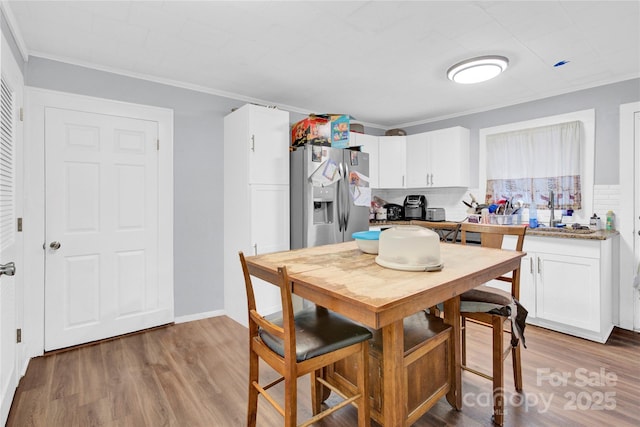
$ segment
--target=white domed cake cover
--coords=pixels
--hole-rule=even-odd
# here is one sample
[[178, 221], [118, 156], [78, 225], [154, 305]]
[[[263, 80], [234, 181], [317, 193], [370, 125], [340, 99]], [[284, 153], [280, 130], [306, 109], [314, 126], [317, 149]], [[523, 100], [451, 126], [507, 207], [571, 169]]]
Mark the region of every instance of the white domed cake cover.
[[440, 270], [443, 266], [440, 254], [440, 240], [438, 234], [431, 230], [417, 226], [401, 226], [388, 229], [381, 233], [379, 239], [379, 248], [378, 255], [375, 260], [377, 264], [387, 268], [412, 271], [429, 271]]

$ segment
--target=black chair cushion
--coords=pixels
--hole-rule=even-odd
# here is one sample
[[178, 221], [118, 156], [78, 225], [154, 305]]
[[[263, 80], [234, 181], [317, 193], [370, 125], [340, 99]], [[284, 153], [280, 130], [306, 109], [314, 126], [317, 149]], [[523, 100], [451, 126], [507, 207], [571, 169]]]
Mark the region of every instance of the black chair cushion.
[[520, 339], [525, 347], [524, 331], [526, 324], [526, 320], [528, 312], [510, 293], [500, 289], [484, 285], [481, 285], [460, 295], [460, 313], [477, 313], [481, 312], [503, 316], [510, 319], [512, 326], [511, 330], [512, 336], [511, 344], [515, 347]]
[[[338, 314], [321, 307], [310, 307], [294, 314], [295, 323], [296, 353], [296, 360], [300, 362], [315, 357], [370, 339], [373, 335], [368, 329]], [[260, 329], [259, 334], [264, 343], [272, 350], [284, 358], [284, 342], [265, 331]], [[278, 313], [273, 315], [267, 316], [268, 320], [277, 325], [282, 326], [282, 314]]]
[[482, 285], [465, 292], [460, 297], [461, 304], [460, 311], [463, 312], [488, 312], [493, 309], [498, 309], [501, 307], [508, 306], [514, 302], [513, 296], [510, 293], [500, 289], [484, 285]]

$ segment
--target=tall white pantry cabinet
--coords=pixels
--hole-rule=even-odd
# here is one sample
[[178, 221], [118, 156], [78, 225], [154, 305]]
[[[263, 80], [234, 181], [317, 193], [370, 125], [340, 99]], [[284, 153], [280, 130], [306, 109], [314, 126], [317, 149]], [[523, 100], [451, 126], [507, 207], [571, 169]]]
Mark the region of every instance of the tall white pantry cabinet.
[[[289, 113], [277, 109], [247, 104], [226, 116], [224, 120], [224, 267], [224, 301], [225, 311], [228, 316], [243, 325], [247, 326], [247, 308], [245, 287], [238, 252], [243, 251], [246, 256], [290, 249], [289, 168]], [[253, 278], [257, 308], [263, 315], [280, 310], [280, 295], [276, 287]]]

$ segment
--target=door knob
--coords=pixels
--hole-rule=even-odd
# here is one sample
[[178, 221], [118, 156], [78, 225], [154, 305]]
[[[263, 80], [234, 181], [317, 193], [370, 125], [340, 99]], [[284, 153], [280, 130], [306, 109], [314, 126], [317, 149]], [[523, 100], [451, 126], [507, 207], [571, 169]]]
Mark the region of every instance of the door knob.
[[0, 264], [0, 275], [4, 274], [8, 276], [14, 276], [15, 274], [15, 264], [14, 262], [10, 262], [6, 264]]
[[49, 244], [50, 248], [54, 250], [58, 250], [61, 246], [60, 242], [54, 241]]

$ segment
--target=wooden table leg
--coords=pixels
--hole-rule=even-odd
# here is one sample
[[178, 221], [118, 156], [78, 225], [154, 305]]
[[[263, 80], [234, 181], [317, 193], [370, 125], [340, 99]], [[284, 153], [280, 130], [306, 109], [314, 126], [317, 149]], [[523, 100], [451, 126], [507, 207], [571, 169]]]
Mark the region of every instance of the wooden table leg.
[[444, 309], [445, 323], [451, 325], [453, 330], [453, 336], [451, 344], [452, 349], [451, 368], [451, 376], [452, 386], [446, 397], [451, 406], [458, 410], [462, 410], [462, 396], [461, 373], [461, 332], [460, 309], [460, 297], [457, 296], [444, 302]]
[[383, 418], [385, 427], [397, 427], [404, 426], [407, 415], [407, 397], [405, 396], [406, 388], [404, 370], [404, 340], [403, 319], [382, 328], [383, 350], [383, 376], [384, 380], [383, 401]]

